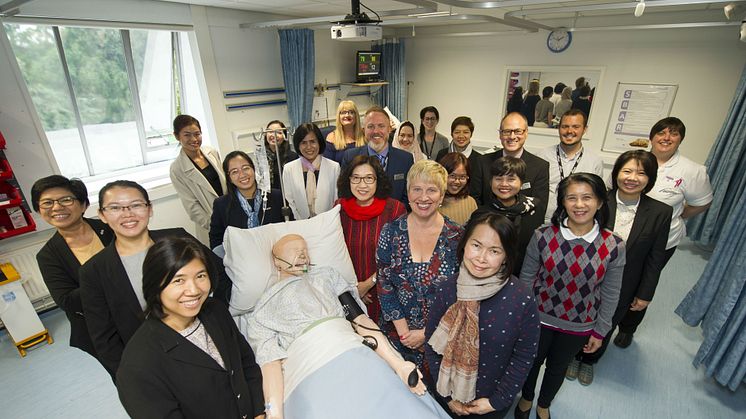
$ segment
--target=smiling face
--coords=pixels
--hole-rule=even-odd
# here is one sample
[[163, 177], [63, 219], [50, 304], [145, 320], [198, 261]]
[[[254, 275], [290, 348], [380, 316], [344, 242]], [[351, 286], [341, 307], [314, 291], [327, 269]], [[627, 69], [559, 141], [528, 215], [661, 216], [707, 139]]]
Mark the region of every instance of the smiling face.
[[[363, 164], [356, 167], [352, 172], [350, 178], [350, 188], [353, 195], [356, 199], [359, 206], [364, 206], [370, 205], [373, 201], [377, 186], [376, 174], [372, 166], [368, 164]], [[368, 184], [367, 182], [372, 181], [372, 183]], [[356, 181], [360, 183], [355, 183]]]
[[190, 325], [199, 312], [210, 291], [210, 279], [204, 263], [199, 259], [195, 258], [185, 266], [178, 270], [172, 279], [160, 294], [160, 300], [165, 317], [161, 320], [173, 329], [179, 331]]
[[515, 196], [521, 191], [522, 181], [516, 174], [508, 174], [501, 176], [493, 176], [491, 182], [491, 189], [496, 198], [501, 201], [504, 205], [509, 206], [515, 204]]
[[434, 214], [443, 201], [444, 195], [435, 183], [427, 181], [426, 179], [416, 179], [408, 185], [408, 195], [413, 215], [423, 218], [428, 218]]
[[528, 130], [526, 121], [519, 114], [509, 114], [502, 122], [500, 129], [500, 140], [504, 151], [510, 154], [514, 154], [519, 152], [522, 150], [528, 135]]
[[274, 130], [266, 134], [267, 142], [272, 145], [281, 144], [285, 139], [284, 133], [284, 129], [281, 125], [277, 123], [273, 123], [268, 126], [266, 130]]
[[601, 208], [602, 204], [601, 200], [595, 195], [590, 184], [583, 182], [574, 182], [569, 184], [563, 201], [563, 205], [568, 215], [568, 227], [575, 229], [584, 230], [593, 225], [596, 212]]
[[398, 140], [400, 145], [405, 148], [408, 149], [413, 145], [414, 141], [414, 130], [410, 126], [406, 125], [400, 128]]
[[391, 129], [389, 120], [386, 114], [379, 112], [371, 112], [365, 117], [364, 130], [365, 136], [369, 146], [378, 153], [382, 151], [388, 146], [388, 138]]
[[626, 200], [634, 200], [638, 198], [648, 184], [649, 178], [639, 160], [631, 159], [620, 169], [616, 180], [619, 192], [621, 197]]
[[467, 185], [468, 177], [464, 165], [460, 164], [455, 167], [455, 169], [447, 176], [447, 191], [449, 195], [456, 195]]
[[465, 125], [457, 125], [452, 133], [452, 138], [455, 145], [461, 149], [463, 149], [469, 145], [472, 133], [469, 127]]
[[667, 128], [666, 128], [661, 131], [653, 135], [652, 142], [652, 148], [651, 152], [660, 159], [662, 158], [666, 160], [672, 156], [678, 149], [682, 141], [681, 134], [677, 131]]
[[351, 108], [347, 107], [340, 111], [339, 118], [340, 122], [343, 127], [348, 126], [353, 126], [358, 116], [355, 110]]
[[488, 278], [498, 273], [503, 265], [506, 255], [499, 236], [497, 232], [487, 224], [481, 224], [475, 227], [464, 248], [463, 264], [471, 275], [477, 278]]
[[437, 115], [433, 112], [426, 112], [423, 119], [422, 118], [422, 123], [426, 130], [430, 131], [435, 129], [438, 123]]
[[[101, 218], [114, 232], [118, 238], [135, 238], [139, 237], [143, 234], [147, 234], [148, 223], [152, 213], [152, 207], [148, 205], [143, 195], [136, 188], [115, 186], [106, 191], [100, 204], [99, 214]], [[136, 209], [132, 208], [133, 205], [140, 208]], [[126, 206], [130, 208], [121, 208]]]
[[181, 145], [185, 152], [190, 153], [196, 152], [200, 149], [202, 142], [202, 133], [200, 128], [197, 124], [193, 124], [184, 127], [180, 130], [177, 136], [177, 139]]
[[255, 171], [247, 160], [242, 156], [237, 156], [228, 161], [228, 172], [230, 181], [239, 191], [244, 192], [254, 190], [256, 187]]
[[[75, 225], [81, 221], [86, 208], [81, 202], [77, 200], [72, 192], [67, 189], [58, 187], [48, 189], [41, 193], [39, 200], [40, 207], [39, 212], [43, 220], [57, 229], [65, 229]], [[59, 200], [64, 198], [73, 198], [71, 205], [67, 206], [62, 205]], [[54, 201], [52, 208], [40, 208], [44, 203]], [[64, 202], [69, 200], [62, 200]]]
[[568, 148], [574, 148], [574, 146], [579, 145], [586, 130], [583, 115], [569, 115], [562, 118], [559, 128], [560, 142]]
[[319, 145], [319, 141], [316, 136], [313, 132], [309, 132], [303, 139], [299, 144], [299, 148], [302, 156], [308, 160], [308, 161], [312, 161], [318, 156], [320, 147]]

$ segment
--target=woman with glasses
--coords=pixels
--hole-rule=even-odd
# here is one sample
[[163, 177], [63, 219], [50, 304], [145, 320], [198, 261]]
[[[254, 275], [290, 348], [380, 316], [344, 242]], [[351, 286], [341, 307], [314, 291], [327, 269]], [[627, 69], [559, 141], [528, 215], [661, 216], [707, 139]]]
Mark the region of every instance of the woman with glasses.
[[44, 281], [54, 301], [65, 313], [71, 325], [70, 346], [79, 348], [93, 356], [97, 356], [86, 325], [81, 302], [79, 272], [80, 266], [107, 246], [113, 239], [113, 232], [106, 224], [96, 219], [85, 218], [84, 214], [89, 205], [89, 201], [85, 184], [78, 179], [71, 179], [58, 175], [52, 175], [36, 181], [31, 189], [32, 207], [39, 213], [43, 220], [55, 228], [56, 232], [37, 254], [37, 261]]
[[444, 198], [447, 181], [447, 172], [441, 165], [431, 160], [423, 160], [413, 165], [407, 175], [407, 194], [412, 211], [385, 225], [380, 234], [376, 256], [377, 266], [377, 290], [381, 304], [381, 315], [379, 325], [406, 360], [414, 362], [422, 369], [424, 358], [425, 328], [431, 304], [441, 283], [455, 277], [458, 271], [456, 249], [463, 230], [459, 225], [438, 213], [438, 209]]
[[358, 155], [343, 170], [337, 182], [340, 198], [338, 202], [341, 206], [340, 217], [346, 244], [358, 279], [358, 293], [367, 307], [368, 316], [377, 324], [380, 314], [380, 305], [376, 289], [376, 269], [375, 254], [381, 230], [385, 224], [406, 213], [404, 205], [397, 200], [390, 198], [392, 186], [377, 157]]
[[279, 189], [272, 189], [266, 192], [258, 189], [255, 173], [255, 166], [250, 157], [241, 150], [230, 152], [225, 158], [222, 165], [224, 174], [228, 180], [226, 194], [218, 198], [214, 202], [209, 234], [210, 242], [210, 248], [214, 249], [222, 244], [225, 231], [228, 226], [246, 229], [271, 223], [282, 222], [283, 218], [281, 210], [283, 205], [282, 195]]
[[428, 159], [435, 160], [440, 150], [448, 148], [448, 141], [446, 137], [436, 131], [436, 128], [439, 121], [439, 111], [433, 106], [425, 106], [420, 112], [421, 123], [418, 135], [421, 150], [426, 155]]
[[203, 243], [207, 243], [213, 205], [213, 201], [218, 197], [223, 195], [226, 185], [226, 180], [220, 170], [221, 159], [217, 150], [202, 145], [202, 131], [199, 121], [190, 115], [179, 115], [173, 120], [174, 135], [180, 144], [181, 149], [178, 155], [171, 165], [170, 170], [170, 177], [173, 185], [190, 219], [196, 223], [197, 236]]
[[323, 152], [324, 157], [341, 164], [344, 154], [347, 149], [353, 148], [365, 145], [365, 139], [361, 125], [359, 113], [354, 102], [350, 100], [345, 100], [339, 103], [336, 118], [336, 128], [326, 136], [326, 146]]
[[460, 225], [465, 225], [473, 213], [477, 208], [477, 203], [469, 194], [470, 163], [466, 156], [458, 152], [452, 152], [446, 154], [440, 158], [438, 162], [445, 168], [448, 173], [445, 198], [442, 205], [439, 209], [440, 213]]
[[[155, 243], [169, 236], [194, 238], [181, 228], [157, 230], [148, 230], [148, 224], [153, 212], [147, 192], [140, 184], [126, 180], [119, 180], [106, 184], [99, 192], [99, 216], [114, 232], [115, 238], [109, 245], [86, 262], [80, 269], [80, 290], [83, 310], [90, 335], [100, 362], [114, 379], [125, 346], [144, 319], [143, 311], [146, 306], [142, 285], [143, 271], [142, 267], [147, 251]], [[225, 279], [222, 262], [212, 252], [205, 248], [221, 271], [223, 277], [216, 285], [215, 296], [228, 303], [231, 284]]]

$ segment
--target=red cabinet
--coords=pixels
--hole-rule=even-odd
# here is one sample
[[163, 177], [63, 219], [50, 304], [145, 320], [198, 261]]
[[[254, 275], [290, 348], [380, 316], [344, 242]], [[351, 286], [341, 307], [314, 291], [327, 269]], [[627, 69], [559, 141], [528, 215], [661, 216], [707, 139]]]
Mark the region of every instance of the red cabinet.
[[13, 174], [11, 165], [4, 152], [6, 144], [5, 139], [0, 132], [0, 239], [6, 238], [36, 230], [36, 226], [30, 211], [30, 209]]

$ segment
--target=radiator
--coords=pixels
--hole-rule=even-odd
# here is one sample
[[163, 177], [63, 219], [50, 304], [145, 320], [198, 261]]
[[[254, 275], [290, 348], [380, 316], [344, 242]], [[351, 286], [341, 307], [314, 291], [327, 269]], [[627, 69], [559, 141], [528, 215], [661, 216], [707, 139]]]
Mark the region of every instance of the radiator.
[[41, 248], [45, 244], [45, 240], [27, 246], [4, 253], [0, 258], [0, 262], [12, 264], [21, 277], [21, 281], [26, 292], [37, 312], [42, 311], [55, 306], [55, 305], [44, 282], [36, 260], [36, 255]]

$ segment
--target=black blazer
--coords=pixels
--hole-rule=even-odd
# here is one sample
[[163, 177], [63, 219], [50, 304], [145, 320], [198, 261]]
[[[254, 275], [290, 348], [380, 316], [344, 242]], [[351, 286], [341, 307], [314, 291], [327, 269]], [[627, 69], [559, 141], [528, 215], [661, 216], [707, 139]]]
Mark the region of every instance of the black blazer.
[[[411, 153], [389, 146], [388, 149], [388, 158], [385, 171], [392, 183], [392, 193], [390, 197], [408, 205], [408, 201], [406, 187], [406, 177], [409, 170], [414, 163], [413, 157]], [[341, 166], [343, 170], [357, 155], [369, 155], [369, 149], [367, 145], [353, 148], [346, 151], [343, 157]]]
[[238, 330], [225, 305], [208, 297], [198, 316], [215, 344], [225, 365], [225, 370], [209, 355], [158, 319], [148, 318], [137, 331], [125, 348], [117, 375], [119, 397], [127, 413], [134, 418], [252, 418], [264, 412], [264, 401], [261, 372], [250, 347]]
[[[248, 217], [235, 198], [233, 201], [229, 195], [224, 195], [214, 200], [209, 235], [210, 248], [214, 249], [223, 243], [223, 239], [225, 231], [229, 226], [245, 229], [247, 228]], [[262, 225], [284, 221], [282, 214], [283, 200], [281, 191], [278, 189], [271, 189], [268, 199], [266, 215], [263, 208], [259, 209], [258, 217]]]
[[[144, 320], [144, 314], [115, 246], [115, 239], [107, 247], [84, 264], [80, 269], [81, 299], [88, 329], [100, 362], [109, 373], [114, 377], [121, 358], [124, 347]], [[182, 228], [150, 230], [149, 235], [156, 243], [166, 237], [193, 237]], [[222, 261], [205, 247], [206, 252], [212, 259], [219, 271], [225, 276]], [[225, 281], [219, 280], [218, 286], [222, 289], [227, 285], [219, 285]], [[217, 286], [214, 295], [219, 295]]]
[[[668, 205], [642, 194], [628, 238], [625, 242], [626, 252], [626, 262], [624, 271], [619, 303], [613, 321], [615, 325], [622, 319], [635, 297], [647, 301], [652, 300], [662, 270], [666, 263], [666, 249], [673, 209]], [[616, 191], [612, 190], [609, 194], [608, 203], [610, 215], [607, 227], [613, 231], [615, 222], [617, 208]]]
[[[81, 265], [61, 235], [57, 231], [37, 254], [36, 258], [44, 281], [54, 301], [65, 313], [71, 324], [70, 345], [85, 351], [96, 358], [96, 353], [88, 331], [83, 313], [80, 292], [79, 270]], [[100, 220], [84, 218], [82, 219], [89, 224], [104, 246], [108, 246], [114, 237], [112, 230]]]

